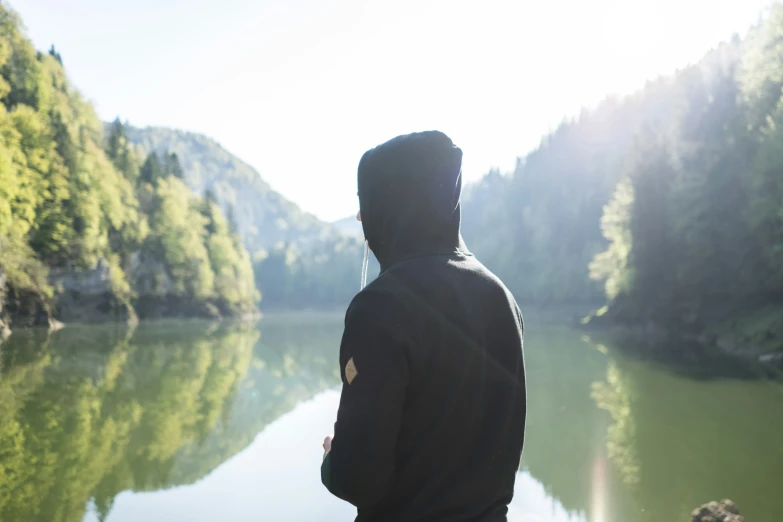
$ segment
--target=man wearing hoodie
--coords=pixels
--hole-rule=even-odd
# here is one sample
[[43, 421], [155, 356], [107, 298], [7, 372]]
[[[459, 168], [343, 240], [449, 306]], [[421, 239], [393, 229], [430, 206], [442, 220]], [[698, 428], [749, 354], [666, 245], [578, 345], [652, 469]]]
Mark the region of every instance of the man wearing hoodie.
[[381, 274], [354, 298], [346, 315], [339, 357], [343, 386], [334, 435], [323, 442], [326, 453], [321, 469], [322, 483], [335, 495], [358, 507], [357, 522], [505, 522], [523, 446], [526, 406], [522, 315], [507, 287], [468, 252], [459, 232], [462, 151], [442, 132], [431, 131], [400, 136], [364, 153], [358, 167], [358, 186], [361, 221], [367, 243], [381, 264]]

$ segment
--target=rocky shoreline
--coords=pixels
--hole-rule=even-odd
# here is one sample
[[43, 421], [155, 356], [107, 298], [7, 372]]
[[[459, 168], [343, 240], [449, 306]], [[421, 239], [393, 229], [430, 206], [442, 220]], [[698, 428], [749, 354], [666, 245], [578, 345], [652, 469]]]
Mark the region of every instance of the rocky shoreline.
[[113, 285], [110, 264], [104, 260], [99, 260], [93, 268], [76, 270], [52, 269], [49, 275], [49, 283], [55, 290], [52, 298], [33, 292], [15, 292], [8, 288], [4, 274], [0, 268], [0, 342], [7, 338], [13, 329], [32, 327], [58, 328], [64, 324], [87, 324], [113, 322], [134, 324], [141, 320], [150, 320], [166, 318], [239, 319], [253, 319], [261, 316], [257, 308], [240, 309], [220, 299], [200, 299], [179, 295], [173, 292], [165, 270], [151, 271], [162, 267], [149, 267], [147, 263], [136, 262], [129, 272], [134, 297], [130, 299], [119, 296]]
[[746, 311], [743, 317], [729, 316], [720, 320], [698, 322], [685, 318], [664, 324], [660, 321], [650, 320], [640, 320], [635, 317], [610, 308], [593, 314], [582, 321], [581, 327], [590, 332], [607, 334], [630, 342], [642, 352], [652, 356], [668, 357], [703, 358], [709, 357], [730, 359], [748, 364], [783, 369], [783, 309], [770, 312], [764, 311], [770, 318], [762, 327], [751, 333], [746, 325], [762, 313], [756, 310]]

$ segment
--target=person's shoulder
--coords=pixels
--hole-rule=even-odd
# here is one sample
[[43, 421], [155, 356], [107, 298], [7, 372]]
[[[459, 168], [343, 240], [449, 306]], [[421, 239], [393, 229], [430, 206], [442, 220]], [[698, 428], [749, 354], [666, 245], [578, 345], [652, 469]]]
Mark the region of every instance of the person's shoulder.
[[362, 296], [373, 300], [378, 299], [395, 300], [399, 301], [416, 278], [416, 273], [421, 273], [421, 269], [418, 269], [409, 262], [404, 262], [393, 265], [382, 272], [361, 291], [356, 297]]
[[518, 310], [518, 306], [515, 298], [512, 293], [502, 280], [498, 276], [479, 261], [474, 258], [469, 264], [470, 268], [485, 282], [486, 285], [495, 289], [498, 295], [502, 297], [509, 305]]
[[384, 331], [390, 337], [402, 342], [408, 339], [415, 324], [413, 317], [400, 294], [397, 287], [385, 283], [381, 276], [366, 287], [354, 297], [346, 313], [346, 326], [353, 324], [373, 327]]
[[369, 315], [376, 318], [393, 313], [402, 307], [398, 294], [399, 288], [394, 284], [390, 280], [386, 273], [381, 273], [379, 277], [372, 281], [353, 298], [348, 308], [347, 317], [351, 315]]
[[386, 301], [393, 300], [396, 292], [396, 276], [392, 274], [389, 269], [380, 273], [376, 278], [371, 281], [359, 292], [358, 292], [351, 303], [361, 303], [377, 301]]
[[473, 256], [465, 259], [462, 268], [471, 272], [483, 280], [488, 285], [494, 286], [507, 291], [507, 289], [505, 285], [499, 277], [482, 263], [475, 257]]

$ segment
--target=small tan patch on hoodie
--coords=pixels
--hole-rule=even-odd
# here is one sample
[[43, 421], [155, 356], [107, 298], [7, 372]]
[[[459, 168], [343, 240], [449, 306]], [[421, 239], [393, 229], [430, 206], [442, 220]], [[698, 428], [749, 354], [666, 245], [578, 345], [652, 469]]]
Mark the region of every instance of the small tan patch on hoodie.
[[348, 383], [350, 385], [356, 377], [358, 373], [356, 366], [352, 358], [350, 358], [345, 367], [345, 376]]

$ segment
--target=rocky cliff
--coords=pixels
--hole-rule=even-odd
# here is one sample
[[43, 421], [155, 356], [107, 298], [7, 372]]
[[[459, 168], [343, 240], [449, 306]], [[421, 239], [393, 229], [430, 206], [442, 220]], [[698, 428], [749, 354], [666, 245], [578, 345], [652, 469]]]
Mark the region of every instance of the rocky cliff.
[[83, 324], [107, 322], [135, 323], [140, 319], [155, 319], [167, 317], [190, 317], [216, 319], [227, 317], [242, 317], [258, 315], [255, 309], [240, 310], [221, 299], [196, 299], [176, 292], [164, 263], [154, 256], [135, 251], [123, 268], [131, 289], [131, 298], [126, 298], [117, 292], [113, 283], [111, 267], [107, 260], [99, 258], [95, 265], [86, 269], [70, 268], [54, 268], [49, 271], [49, 283], [54, 290], [54, 295], [51, 299], [32, 292], [16, 292], [8, 289], [4, 271], [0, 267], [0, 342], [9, 336], [12, 328], [35, 327], [57, 327], [63, 323], [79, 323]]

